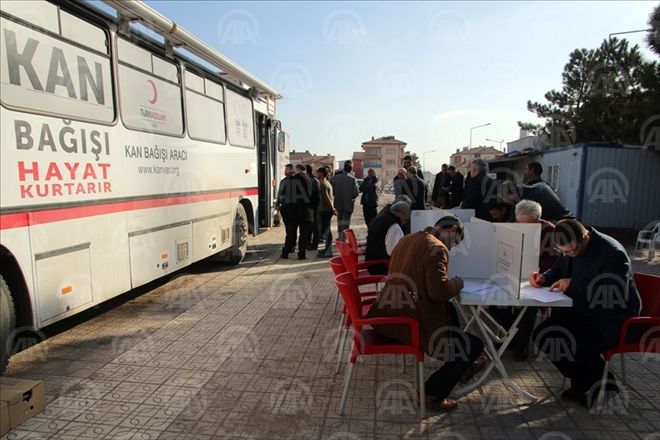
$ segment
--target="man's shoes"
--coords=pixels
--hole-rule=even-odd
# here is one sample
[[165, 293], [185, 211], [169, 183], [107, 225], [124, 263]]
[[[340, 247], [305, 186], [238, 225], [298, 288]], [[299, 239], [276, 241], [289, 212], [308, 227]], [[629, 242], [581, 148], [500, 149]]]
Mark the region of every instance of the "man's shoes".
[[432, 411], [441, 412], [449, 412], [455, 410], [457, 407], [457, 403], [455, 400], [447, 398], [442, 400], [437, 400], [431, 396], [426, 396], [425, 400], [425, 404], [426, 408]]
[[562, 399], [571, 401], [580, 402], [586, 397], [586, 393], [581, 392], [578, 390], [572, 387], [570, 387], [562, 392], [561, 395]]
[[288, 253], [282, 253], [280, 256], [280, 258], [284, 259], [288, 259]]
[[481, 354], [475, 361], [462, 375], [459, 380], [459, 384], [464, 384], [470, 380], [490, 362], [490, 360], [485, 354]]
[[518, 347], [514, 348], [514, 357], [515, 361], [519, 362], [523, 362], [527, 360], [529, 355], [529, 349], [527, 346], [523, 348]]
[[298, 260], [306, 260], [306, 255], [302, 254], [299, 254], [298, 256]]
[[332, 252], [329, 253], [325, 251], [319, 251], [316, 256], [318, 258], [328, 258], [332, 257]]
[[311, 244], [307, 246], [307, 250], [313, 251], [314, 250], [318, 250], [318, 245], [315, 245]]

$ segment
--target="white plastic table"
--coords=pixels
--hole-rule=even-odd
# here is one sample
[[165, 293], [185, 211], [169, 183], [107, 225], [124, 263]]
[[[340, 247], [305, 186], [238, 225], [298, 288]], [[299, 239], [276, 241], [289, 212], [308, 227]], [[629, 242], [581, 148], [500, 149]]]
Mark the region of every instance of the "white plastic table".
[[[466, 332], [472, 324], [476, 324], [483, 338], [487, 354], [491, 357], [492, 361], [475, 380], [454, 391], [455, 395], [460, 396], [471, 392], [483, 383], [493, 369], [497, 368], [502, 380], [518, 394], [532, 401], [537, 401], [536, 397], [518, 386], [510, 377], [501, 359], [506, 349], [518, 331], [518, 324], [529, 307], [572, 307], [572, 299], [561, 292], [557, 292], [557, 300], [552, 302], [544, 302], [524, 296], [518, 299], [502, 288], [491, 284], [484, 292], [468, 293], [462, 291], [457, 299], [458, 310], [466, 321]], [[487, 306], [519, 306], [520, 309], [509, 329], [504, 328], [487, 312]], [[490, 321], [502, 335], [497, 334], [484, 323], [485, 318]], [[502, 343], [498, 351], [495, 347], [493, 341]], [[487, 282], [488, 280], [471, 279], [475, 282]], [[470, 311], [469, 320], [464, 308]]]

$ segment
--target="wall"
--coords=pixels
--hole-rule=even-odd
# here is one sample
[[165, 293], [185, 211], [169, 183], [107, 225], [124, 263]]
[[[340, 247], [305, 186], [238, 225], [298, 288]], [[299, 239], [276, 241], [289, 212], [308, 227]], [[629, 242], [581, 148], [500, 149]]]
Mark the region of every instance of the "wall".
[[581, 144], [561, 149], [546, 150], [540, 158], [536, 155], [535, 159], [541, 163], [544, 169], [543, 178], [547, 179], [549, 169], [551, 165], [559, 165], [559, 175], [558, 186], [556, 189], [557, 194], [564, 205], [568, 209], [575, 214], [579, 216], [578, 207], [578, 202], [581, 170], [582, 160], [584, 152]]

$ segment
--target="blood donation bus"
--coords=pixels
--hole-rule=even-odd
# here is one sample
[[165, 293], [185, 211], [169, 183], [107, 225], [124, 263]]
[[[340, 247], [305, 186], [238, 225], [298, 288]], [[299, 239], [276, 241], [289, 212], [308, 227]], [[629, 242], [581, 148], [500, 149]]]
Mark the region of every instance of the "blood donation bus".
[[0, 316], [1, 369], [11, 354], [17, 328], [39, 329], [212, 255], [237, 263], [246, 255], [248, 234], [273, 224], [275, 187], [288, 157], [288, 139], [274, 113], [278, 92], [141, 1], [106, 0], [103, 7], [80, 1], [1, 1], [0, 6]]

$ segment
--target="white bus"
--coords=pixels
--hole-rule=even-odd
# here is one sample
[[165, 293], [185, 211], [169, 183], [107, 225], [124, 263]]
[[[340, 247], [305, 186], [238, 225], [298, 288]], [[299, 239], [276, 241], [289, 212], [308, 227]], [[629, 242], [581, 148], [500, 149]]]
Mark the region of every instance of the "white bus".
[[274, 113], [278, 92], [142, 2], [106, 1], [103, 9], [83, 2], [5, 1], [0, 2], [0, 255], [1, 369], [11, 353], [16, 328], [39, 329], [212, 255], [217, 255], [238, 263], [246, 254], [248, 234], [272, 225], [274, 190], [288, 156], [287, 137]]

